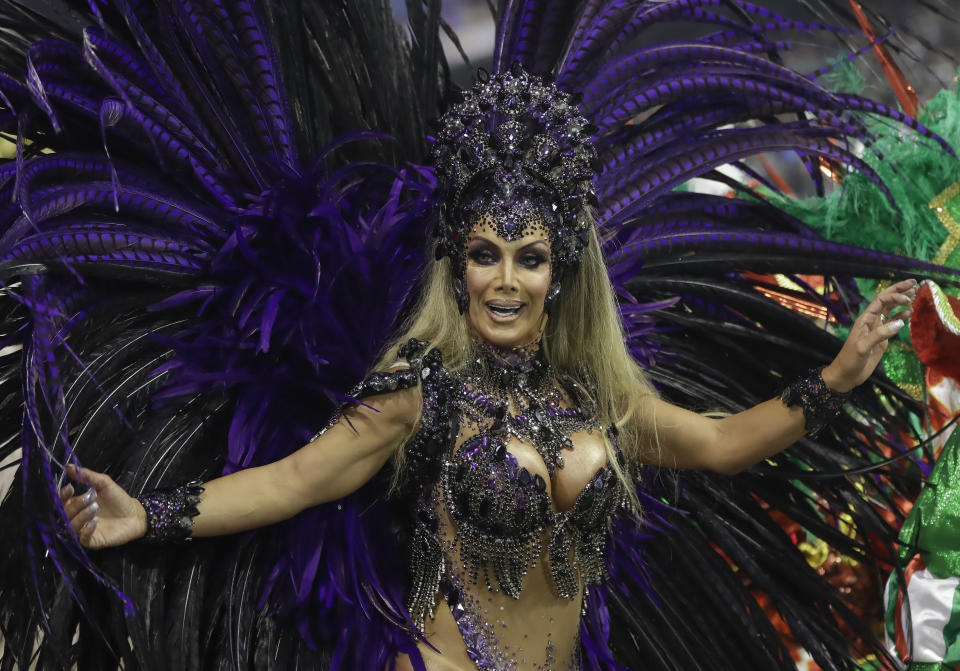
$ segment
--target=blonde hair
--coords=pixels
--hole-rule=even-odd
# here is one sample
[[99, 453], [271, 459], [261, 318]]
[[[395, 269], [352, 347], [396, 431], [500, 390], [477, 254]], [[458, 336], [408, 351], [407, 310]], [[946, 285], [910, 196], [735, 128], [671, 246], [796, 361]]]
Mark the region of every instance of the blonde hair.
[[[562, 281], [560, 294], [551, 308], [541, 345], [544, 355], [559, 377], [570, 379], [588, 389], [595, 388], [599, 422], [605, 426], [616, 425], [619, 430], [619, 443], [625, 457], [633, 463], [638, 463], [649, 449], [657, 449], [651, 400], [657, 396], [642, 370], [629, 353], [613, 290], [595, 231], [593, 227], [580, 267]], [[398, 347], [412, 338], [428, 343], [428, 349], [439, 349], [448, 370], [455, 371], [468, 363], [471, 345], [466, 317], [460, 315], [452, 291], [449, 257], [430, 264], [425, 274], [418, 303], [400, 330], [400, 335], [389, 345], [375, 370], [386, 370], [398, 363]], [[617, 458], [609, 442], [605, 441], [609, 460], [635, 504], [634, 487], [626, 470]], [[398, 454], [397, 471], [402, 469], [403, 449]]]

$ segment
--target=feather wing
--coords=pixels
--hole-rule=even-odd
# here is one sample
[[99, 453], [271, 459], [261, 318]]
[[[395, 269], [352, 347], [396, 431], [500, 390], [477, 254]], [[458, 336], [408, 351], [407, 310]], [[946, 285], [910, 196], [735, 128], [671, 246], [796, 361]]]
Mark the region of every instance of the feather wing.
[[[553, 73], [562, 89], [582, 92], [584, 115], [598, 128], [594, 141], [604, 166], [596, 181], [599, 226], [631, 346], [667, 399], [695, 409], [735, 412], [772, 397], [790, 379], [833, 358], [840, 342], [821, 326], [769, 299], [784, 290], [757, 277], [780, 273], [799, 281], [790, 296], [840, 324], [849, 324], [865, 301], [851, 278], [960, 277], [954, 269], [825, 240], [780, 208], [788, 200], [750, 159], [765, 152], [791, 153], [810, 170], [814, 190], [824, 190], [820, 165], [844, 166], [894, 211], [898, 204], [886, 182], [892, 177], [874, 146], [877, 126], [886, 121], [913, 130], [917, 141], [955, 162], [954, 146], [895, 109], [822, 87], [823, 69], [808, 77], [784, 65], [796, 41], [860, 49], [864, 42], [846, 2], [811, 0], [793, 4], [801, 18], [741, 0], [681, 0], [583, 3], [553, 35], [566, 36], [555, 60], [539, 60], [529, 46], [530, 34], [549, 21], [541, 2], [512, 2], [497, 26], [501, 69], [515, 59], [534, 71]], [[604, 599], [610, 610], [583, 626], [590, 650], [603, 649], [607, 640], [620, 664], [650, 668], [795, 668], [788, 649], [757, 600], [769, 603], [823, 669], [853, 669], [856, 657], [888, 655], [848, 602], [808, 566], [784, 527], [787, 519], [879, 572], [894, 555], [896, 519], [882, 523], [870, 501], [890, 501], [913, 486], [896, 463], [868, 477], [804, 479], [807, 468], [832, 473], [869, 470], [873, 462], [904, 453], [912, 435], [911, 416], [921, 408], [879, 372], [854, 401], [856, 409], [817, 441], [805, 440], [776, 459], [737, 476], [659, 474], [661, 497], [685, 512], [666, 513], [660, 544], [635, 525], [618, 532], [610, 556], [611, 578]], [[732, 195], [721, 199], [686, 187], [697, 176]], [[894, 29], [872, 10], [886, 40], [899, 55], [907, 55]], [[735, 164], [761, 184], [754, 190], [718, 170]], [[698, 25], [694, 38], [669, 42], [662, 37], [681, 23]], [[797, 275], [824, 276], [824, 291], [812, 291]], [[847, 514], [859, 531], [844, 537], [836, 517]], [[633, 545], [645, 548], [642, 560]]]
[[26, 548], [3, 551], [0, 618], [6, 642], [0, 669], [37, 655], [38, 668], [127, 666], [142, 669], [287, 668], [328, 664], [346, 668], [384, 668], [400, 649], [411, 648], [394, 537], [370, 532], [388, 516], [374, 486], [346, 503], [347, 513], [331, 505], [264, 532], [190, 545], [177, 553], [156, 553], [142, 547], [88, 555], [65, 529], [56, 493], [70, 461], [108, 472], [131, 493], [277, 460], [308, 441], [366, 372], [397, 323], [421, 268], [432, 208], [433, 177], [413, 162], [425, 152], [425, 122], [444, 94], [445, 66], [439, 51], [439, 3], [411, 13], [411, 40], [394, 20], [387, 2], [277, 3], [118, 0], [108, 4], [51, 2], [43, 7], [5, 1], [0, 9], [12, 29], [1, 38], [3, 131], [18, 139], [18, 158], [1, 166], [0, 307], [5, 313], [1, 384], [23, 389], [0, 407], [10, 437], [0, 448], [0, 459], [21, 453], [14, 491], [0, 509], [4, 532], [26, 537]]

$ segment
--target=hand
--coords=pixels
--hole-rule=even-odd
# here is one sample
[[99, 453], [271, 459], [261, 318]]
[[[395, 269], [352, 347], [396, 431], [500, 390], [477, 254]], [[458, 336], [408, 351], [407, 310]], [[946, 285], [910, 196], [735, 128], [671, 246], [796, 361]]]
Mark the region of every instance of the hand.
[[79, 469], [70, 464], [67, 469], [67, 476], [73, 481], [89, 485], [88, 490], [82, 495], [76, 497], [74, 487], [71, 483], [61, 489], [60, 496], [71, 527], [84, 547], [96, 549], [120, 545], [142, 537], [146, 532], [147, 524], [145, 511], [139, 501], [130, 496], [107, 475], [86, 469]]
[[839, 392], [846, 392], [867, 380], [875, 369], [887, 348], [888, 342], [909, 320], [911, 313], [909, 308], [897, 313], [894, 320], [887, 320], [893, 310], [911, 303], [916, 294], [918, 286], [916, 280], [908, 279], [897, 283], [881, 292], [855, 322], [841, 350], [832, 363], [822, 371], [823, 380], [829, 388]]

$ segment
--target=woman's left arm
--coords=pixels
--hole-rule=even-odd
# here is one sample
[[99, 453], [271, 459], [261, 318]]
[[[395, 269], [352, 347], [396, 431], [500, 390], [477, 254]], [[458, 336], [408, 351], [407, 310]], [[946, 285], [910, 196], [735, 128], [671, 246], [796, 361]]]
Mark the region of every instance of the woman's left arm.
[[[654, 402], [654, 414], [659, 450], [652, 461], [664, 467], [705, 469], [726, 473], [735, 473], [786, 448], [805, 434], [805, 419], [803, 411], [799, 406], [787, 406], [778, 397], [744, 411], [719, 419], [712, 419], [659, 400]], [[822, 372], [823, 381], [831, 390], [845, 393], [867, 380], [878, 364], [887, 347], [888, 340], [902, 328], [909, 317], [909, 309], [898, 313], [893, 321], [885, 322], [886, 317], [897, 307], [908, 305], [916, 294], [917, 284], [913, 279], [899, 282], [880, 293], [857, 320], [837, 357]]]

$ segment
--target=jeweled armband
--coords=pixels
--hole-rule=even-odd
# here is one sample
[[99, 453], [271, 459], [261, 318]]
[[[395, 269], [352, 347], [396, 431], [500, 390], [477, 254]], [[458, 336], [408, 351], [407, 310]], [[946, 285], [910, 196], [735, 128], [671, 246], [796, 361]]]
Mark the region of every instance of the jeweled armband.
[[147, 529], [142, 541], [148, 543], [176, 543], [190, 540], [191, 531], [194, 524], [193, 518], [198, 514], [197, 505], [204, 490], [200, 482], [194, 481], [182, 486], [170, 489], [152, 490], [136, 497], [146, 511]]
[[803, 411], [806, 423], [806, 433], [813, 436], [837, 416], [849, 398], [851, 392], [838, 392], [830, 389], [823, 380], [822, 375], [823, 368], [815, 368], [806, 375], [797, 379], [783, 390], [780, 399], [786, 406], [800, 406]]

